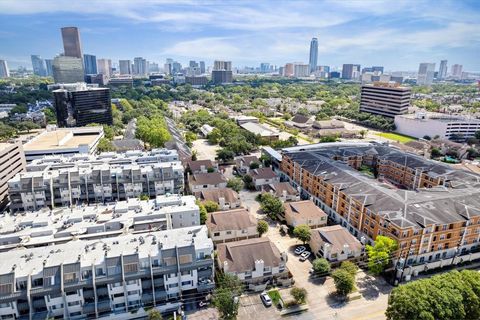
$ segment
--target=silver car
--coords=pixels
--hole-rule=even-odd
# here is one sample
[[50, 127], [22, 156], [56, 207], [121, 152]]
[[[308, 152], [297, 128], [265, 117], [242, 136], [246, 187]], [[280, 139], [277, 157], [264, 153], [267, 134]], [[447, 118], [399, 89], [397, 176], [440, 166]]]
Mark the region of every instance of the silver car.
[[271, 299], [266, 292], [264, 292], [260, 294], [261, 299], [263, 303], [266, 307], [268, 307], [272, 305], [272, 301]]

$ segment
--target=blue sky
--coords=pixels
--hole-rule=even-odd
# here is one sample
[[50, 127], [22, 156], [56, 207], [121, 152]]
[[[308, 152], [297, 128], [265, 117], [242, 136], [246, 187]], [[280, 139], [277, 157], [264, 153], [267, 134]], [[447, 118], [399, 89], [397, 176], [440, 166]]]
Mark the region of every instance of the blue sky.
[[157, 0], [0, 0], [0, 59], [6, 59], [11, 67], [22, 65], [30, 67], [30, 54], [39, 54], [44, 58], [50, 58], [63, 51], [59, 28], [63, 26], [76, 26], [80, 28], [84, 53], [95, 54], [97, 58], [130, 59], [139, 55], [163, 65], [166, 58], [171, 57], [183, 63], [193, 60], [205, 60], [208, 66], [215, 59], [230, 59], [235, 66], [257, 66], [261, 62], [283, 65], [287, 62], [301, 61], [308, 62], [309, 41], [313, 36], [319, 39], [319, 65], [340, 66], [344, 63], [358, 63], [364, 65], [384, 65], [387, 70], [417, 70], [419, 62], [436, 62], [438, 67], [440, 59], [447, 59], [450, 66], [455, 63], [464, 64], [464, 70], [480, 72], [480, 0], [434, 1], [420, 1], [381, 0], [363, 1], [358, 0], [344, 1], [329, 0], [323, 1], [274, 1], [222, 0], [215, 1]]

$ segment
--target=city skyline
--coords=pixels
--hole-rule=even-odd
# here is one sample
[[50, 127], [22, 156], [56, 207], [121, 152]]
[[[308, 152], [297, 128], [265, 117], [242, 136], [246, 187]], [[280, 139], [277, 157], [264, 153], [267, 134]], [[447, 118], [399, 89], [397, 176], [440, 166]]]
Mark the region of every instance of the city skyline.
[[3, 26], [0, 37], [3, 44], [0, 50], [0, 58], [8, 61], [10, 67], [31, 66], [30, 55], [39, 55], [48, 60], [63, 51], [60, 27], [73, 26], [80, 28], [83, 53], [95, 55], [99, 58], [108, 58], [115, 62], [140, 56], [150, 61], [161, 63], [168, 57], [185, 64], [190, 60], [205, 60], [209, 66], [215, 60], [230, 60], [236, 66], [257, 66], [262, 62], [268, 62], [273, 65], [281, 66], [290, 61], [309, 62], [309, 45], [311, 38], [316, 37], [319, 43], [318, 64], [339, 67], [346, 62], [364, 65], [384, 65], [387, 70], [416, 71], [420, 62], [434, 62], [438, 65], [441, 60], [448, 60], [450, 65], [462, 64], [467, 71], [480, 71], [480, 63], [476, 57], [480, 47], [480, 4], [473, 1], [435, 3], [431, 1], [394, 3], [381, 1], [369, 2], [348, 1], [342, 2], [325, 1], [319, 2], [285, 2], [275, 3], [275, 10], [271, 10], [274, 2], [248, 2], [220, 4], [210, 1], [202, 2], [142, 1], [133, 3], [125, 1], [92, 1], [86, 6], [74, 1], [4, 1], [0, 3], [0, 9]]

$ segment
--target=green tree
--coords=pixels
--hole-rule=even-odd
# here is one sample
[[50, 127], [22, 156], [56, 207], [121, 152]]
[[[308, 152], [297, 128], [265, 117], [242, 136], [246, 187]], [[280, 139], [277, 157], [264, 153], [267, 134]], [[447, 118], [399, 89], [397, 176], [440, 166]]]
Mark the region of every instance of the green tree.
[[113, 145], [109, 140], [105, 138], [101, 138], [99, 141], [97, 148], [97, 151], [100, 152], [106, 152], [115, 151], [115, 147]]
[[344, 261], [343, 263], [342, 261], [340, 268], [348, 272], [355, 278], [356, 275], [358, 271], [358, 266], [353, 263], [353, 262], [348, 261]]
[[364, 139], [366, 136], [368, 132], [368, 130], [363, 129], [359, 131], [359, 133], [362, 139]]
[[43, 112], [45, 116], [46, 120], [48, 124], [56, 124], [57, 120], [56, 119], [56, 114], [54, 108], [52, 108], [48, 107], [43, 110]]
[[314, 260], [312, 264], [314, 272], [323, 276], [325, 276], [330, 272], [331, 268], [330, 264], [327, 259], [323, 258], [318, 258]]
[[223, 273], [217, 278], [216, 288], [213, 293], [213, 304], [217, 309], [220, 315], [220, 319], [231, 320], [236, 319], [238, 312], [238, 303], [235, 298], [239, 296], [243, 291], [243, 285], [241, 281], [237, 276], [225, 273]]
[[22, 121], [15, 124], [15, 125], [18, 131], [27, 131], [29, 134], [31, 130], [41, 128], [40, 125], [37, 124], [31, 121]]
[[332, 273], [332, 277], [334, 281], [335, 287], [337, 291], [337, 293], [342, 294], [340, 295], [345, 296], [352, 292], [355, 288], [355, 282], [354, 278], [349, 271], [341, 268], [339, 268]]
[[436, 158], [436, 157], [440, 157], [442, 154], [440, 149], [435, 147], [434, 147], [432, 148], [431, 149], [431, 157]]
[[208, 212], [214, 212], [219, 210], [219, 204], [213, 201], [209, 200], [202, 203], [207, 211]]
[[263, 220], [259, 220], [257, 224], [257, 232], [258, 232], [260, 237], [268, 231], [269, 227], [268, 223], [267, 222]]
[[366, 248], [368, 255], [368, 267], [370, 271], [374, 274], [380, 274], [384, 269], [390, 262], [390, 258], [391, 253], [397, 249], [398, 245], [395, 240], [385, 236], [377, 236], [374, 246], [367, 245]]
[[303, 288], [295, 287], [293, 287], [290, 291], [290, 292], [292, 296], [295, 300], [297, 304], [302, 304], [306, 302], [307, 294], [307, 290]]
[[255, 162], [251, 162], [249, 168], [252, 170], [259, 168], [260, 164], [258, 162], [254, 161]]
[[295, 227], [293, 233], [296, 238], [297, 238], [305, 244], [306, 243], [310, 241], [311, 235], [311, 228], [307, 225], [297, 225], [299, 226]]
[[237, 192], [238, 192], [243, 189], [244, 185], [243, 179], [235, 177], [230, 179], [229, 179], [227, 183], [227, 187], [232, 189]]
[[195, 132], [189, 131], [185, 133], [185, 139], [187, 146], [191, 147], [193, 144], [193, 143], [197, 138], [197, 134]]
[[475, 134], [475, 138], [480, 140], [480, 130], [478, 131], [476, 131]]
[[203, 226], [204, 225], [207, 219], [208, 214], [207, 210], [203, 204], [199, 201], [197, 199], [196, 203], [199, 207], [200, 217], [200, 222]]
[[480, 275], [477, 271], [471, 270], [464, 270], [460, 272], [455, 270], [428, 278], [414, 281], [394, 288], [389, 296], [388, 305], [386, 313], [387, 319], [396, 320], [436, 319], [440, 320], [455, 319], [463, 320], [472, 319], [480, 319]]
[[284, 207], [282, 201], [276, 197], [269, 193], [264, 193], [261, 198], [261, 205], [260, 207], [263, 212], [264, 213], [268, 215], [273, 219], [276, 219], [278, 215], [283, 213], [284, 211]]
[[13, 127], [8, 125], [1, 122], [0, 123], [0, 140], [4, 141], [14, 137], [16, 134], [16, 129]]
[[217, 150], [217, 160], [218, 160], [225, 163], [233, 160], [235, 156], [235, 153], [231, 150], [224, 148]]
[[161, 314], [159, 310], [155, 308], [153, 308], [148, 311], [148, 319], [151, 320], [161, 320], [163, 319]]

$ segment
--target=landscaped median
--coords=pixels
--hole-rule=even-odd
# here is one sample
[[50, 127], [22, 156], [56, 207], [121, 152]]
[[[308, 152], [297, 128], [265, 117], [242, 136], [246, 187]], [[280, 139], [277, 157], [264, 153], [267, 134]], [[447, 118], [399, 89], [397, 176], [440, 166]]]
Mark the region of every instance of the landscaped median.
[[273, 289], [267, 292], [267, 293], [272, 300], [273, 305], [280, 309], [280, 314], [283, 316], [302, 312], [308, 310], [308, 305], [306, 302], [306, 297], [307, 293], [305, 289], [301, 288], [294, 287], [290, 289], [283, 289], [279, 290], [277, 289]]

